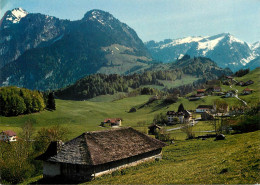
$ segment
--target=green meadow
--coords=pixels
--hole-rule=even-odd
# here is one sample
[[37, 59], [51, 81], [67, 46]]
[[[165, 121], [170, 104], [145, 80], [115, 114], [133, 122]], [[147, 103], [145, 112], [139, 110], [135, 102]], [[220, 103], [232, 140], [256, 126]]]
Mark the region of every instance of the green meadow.
[[[224, 184], [253, 184], [260, 183], [260, 150], [260, 131], [249, 133], [230, 135], [226, 135], [226, 140], [220, 141], [214, 141], [214, 139], [200, 140], [186, 140], [186, 135], [181, 130], [169, 131], [171, 139], [174, 139], [174, 144], [169, 143], [163, 150], [163, 160], [146, 163], [119, 171], [98, 178], [88, 183], [99, 184]], [[56, 99], [56, 111], [42, 111], [42, 112], [14, 117], [0, 117], [0, 130], [13, 130], [20, 134], [21, 128], [26, 122], [30, 121], [33, 125], [36, 131], [42, 127], [47, 127], [55, 125], [59, 125], [68, 128], [69, 132], [69, 140], [87, 131], [107, 129], [99, 126], [102, 121], [106, 118], [110, 118], [119, 117], [123, 119], [122, 126], [130, 126], [141, 131], [147, 131], [147, 127], [151, 124], [155, 115], [161, 113], [165, 113], [170, 110], [176, 111], [181, 102], [187, 110], [195, 110], [198, 105], [203, 104], [212, 104], [220, 96], [208, 96], [196, 101], [191, 102], [185, 97], [180, 97], [176, 103], [172, 104], [165, 104], [162, 100], [158, 100], [146, 105], [151, 95], [142, 95], [120, 99], [124, 94], [120, 94], [98, 96], [87, 101], [73, 101]], [[234, 78], [238, 81], [242, 80], [245, 81], [252, 79], [255, 83], [247, 87], [255, 90], [253, 94], [239, 97], [246, 100], [249, 104], [253, 104], [259, 100], [259, 80], [260, 70], [256, 70], [243, 77], [239, 78]], [[192, 128], [196, 136], [208, 134], [202, 131], [209, 131], [214, 130], [211, 124], [205, 121], [201, 121]], [[230, 106], [239, 104], [242, 102], [234, 98], [224, 98]], [[36, 181], [43, 176], [39, 176], [30, 179], [23, 184], [27, 184]], [[238, 89], [240, 93], [246, 87], [242, 87], [233, 85], [233, 88]], [[137, 108], [136, 112], [129, 113], [129, 110], [133, 107]], [[179, 125], [168, 127], [165, 129], [179, 127]], [[227, 91], [230, 87], [228, 86], [222, 86]], [[200, 117], [196, 113], [192, 117]]]

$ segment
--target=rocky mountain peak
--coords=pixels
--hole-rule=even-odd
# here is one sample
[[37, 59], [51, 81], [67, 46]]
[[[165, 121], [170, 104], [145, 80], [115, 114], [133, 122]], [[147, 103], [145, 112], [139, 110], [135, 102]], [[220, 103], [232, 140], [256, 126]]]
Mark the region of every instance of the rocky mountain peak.
[[109, 22], [115, 20], [115, 18], [109, 13], [101, 10], [95, 9], [90, 11], [89, 11], [84, 15], [83, 20], [88, 21], [96, 21], [103, 25], [104, 25]]
[[9, 23], [15, 23], [13, 24], [19, 23], [22, 18], [26, 16], [27, 16], [28, 12], [25, 10], [21, 8], [16, 8], [10, 11], [7, 11], [3, 18], [1, 22], [5, 21], [4, 20]]

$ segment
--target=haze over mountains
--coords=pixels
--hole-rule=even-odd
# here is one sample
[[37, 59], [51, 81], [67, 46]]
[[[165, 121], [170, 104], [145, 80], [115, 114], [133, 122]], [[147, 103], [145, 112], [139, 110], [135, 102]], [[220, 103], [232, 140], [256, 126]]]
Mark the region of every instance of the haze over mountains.
[[[86, 13], [82, 19], [75, 21], [63, 20], [50, 16], [37, 13], [29, 13], [21, 8], [17, 8], [6, 12], [0, 22], [0, 82], [1, 86], [12, 85], [42, 90], [51, 89], [57, 89], [73, 83], [77, 80], [91, 74], [98, 73], [113, 74], [129, 74], [146, 70], [153, 70], [153, 62], [157, 60], [165, 63], [172, 62], [186, 54], [192, 56], [204, 56], [213, 59], [221, 68], [230, 67], [233, 71], [241, 68], [248, 67], [254, 68], [259, 66], [260, 45], [259, 42], [251, 45], [237, 39], [233, 36], [229, 34], [222, 34], [210, 37], [190, 37], [183, 39], [172, 40], [170, 39], [160, 42], [151, 41], [144, 44], [133, 29], [112, 16], [110, 13], [100, 10], [92, 10]], [[166, 67], [160, 64], [155, 67], [162, 66], [162, 70]]]
[[234, 37], [234, 36], [228, 33], [223, 33], [218, 35], [202, 37], [188, 37], [180, 39], [168, 39], [159, 42], [151, 41], [145, 43], [151, 54], [154, 59], [164, 62], [171, 62], [181, 57], [186, 54], [190, 55], [191, 57], [196, 56], [202, 56], [210, 58], [216, 62], [219, 66], [223, 68], [228, 67], [234, 71], [238, 70], [242, 68], [256, 68], [249, 63], [257, 58], [259, 62], [260, 50], [260, 45], [259, 41], [251, 45]]

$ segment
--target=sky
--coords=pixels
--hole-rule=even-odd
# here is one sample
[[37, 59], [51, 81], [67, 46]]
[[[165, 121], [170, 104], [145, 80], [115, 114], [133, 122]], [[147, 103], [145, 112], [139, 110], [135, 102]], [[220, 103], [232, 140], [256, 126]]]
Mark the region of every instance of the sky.
[[95, 9], [100, 9], [108, 12], [121, 21], [133, 28], [144, 42], [151, 40], [160, 41], [168, 38], [173, 39], [181, 38], [189, 36], [209, 36], [221, 33], [230, 33], [239, 39], [249, 43], [253, 43], [260, 40], [260, 0], [0, 0], [0, 17], [2, 17], [6, 11], [15, 8], [20, 7], [31, 13], [40, 13], [45, 14], [63, 19], [76, 20], [81, 19], [88, 10]]

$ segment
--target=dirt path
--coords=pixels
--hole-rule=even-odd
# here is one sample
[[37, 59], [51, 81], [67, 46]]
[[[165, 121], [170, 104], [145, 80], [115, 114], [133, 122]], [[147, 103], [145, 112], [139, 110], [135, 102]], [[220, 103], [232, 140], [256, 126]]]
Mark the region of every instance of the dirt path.
[[235, 93], [235, 98], [236, 98], [244, 103], [244, 105], [248, 106], [247, 105], [247, 102], [246, 102], [238, 97], [238, 90], [232, 87], [232, 85], [230, 85], [230, 88], [235, 90], [236, 94]]

